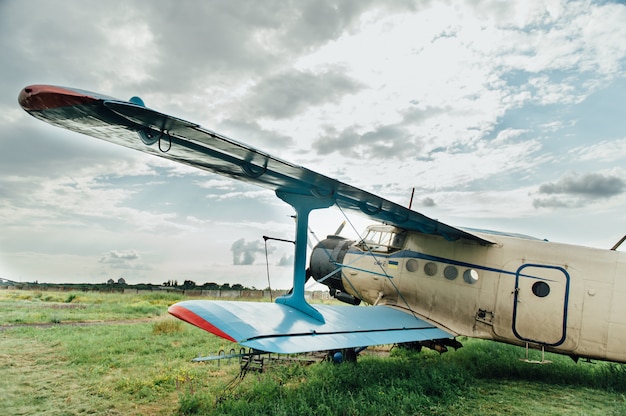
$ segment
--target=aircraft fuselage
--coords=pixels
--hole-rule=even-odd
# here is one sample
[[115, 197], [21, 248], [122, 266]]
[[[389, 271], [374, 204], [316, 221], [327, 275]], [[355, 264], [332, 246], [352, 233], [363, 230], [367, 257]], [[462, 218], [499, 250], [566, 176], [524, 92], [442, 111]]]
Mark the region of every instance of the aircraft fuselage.
[[626, 255], [622, 252], [555, 243], [518, 236], [476, 233], [496, 243], [487, 245], [461, 240], [451, 242], [443, 238], [386, 226], [372, 226], [364, 240], [355, 243], [335, 237], [329, 238], [338, 240], [332, 250], [313, 251], [312, 267], [329, 258], [341, 271], [340, 285], [338, 272], [332, 276], [313, 271], [315, 279], [327, 277], [324, 283], [343, 296], [362, 300], [370, 304], [389, 305], [410, 310], [417, 315], [438, 325], [454, 334], [540, 348], [572, 356], [626, 362]]

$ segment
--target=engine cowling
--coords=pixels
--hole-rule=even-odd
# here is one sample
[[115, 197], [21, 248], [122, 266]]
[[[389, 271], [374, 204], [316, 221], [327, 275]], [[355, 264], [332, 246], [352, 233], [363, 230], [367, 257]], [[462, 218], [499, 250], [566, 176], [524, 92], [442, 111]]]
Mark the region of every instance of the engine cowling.
[[334, 235], [330, 235], [325, 239], [321, 241], [314, 247], [311, 255], [309, 268], [311, 276], [318, 282], [329, 287], [331, 295], [341, 301], [355, 305], [359, 304], [361, 300], [347, 293], [343, 285], [340, 265], [343, 264], [344, 259], [347, 252], [354, 241], [346, 238]]

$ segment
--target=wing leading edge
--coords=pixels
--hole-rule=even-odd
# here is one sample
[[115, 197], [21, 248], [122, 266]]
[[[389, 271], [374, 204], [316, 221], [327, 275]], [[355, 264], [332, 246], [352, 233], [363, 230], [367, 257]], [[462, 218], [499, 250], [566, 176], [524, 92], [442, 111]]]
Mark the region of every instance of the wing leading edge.
[[375, 345], [450, 338], [454, 335], [403, 311], [386, 306], [362, 307], [335, 305], [314, 305], [316, 309], [324, 316], [325, 324], [289, 306], [277, 303], [189, 300], [174, 304], [169, 309], [169, 313], [200, 328], [226, 339], [257, 350], [278, 353], [293, 353], [361, 347]]
[[438, 235], [450, 240], [466, 239], [483, 244], [493, 243], [470, 232], [450, 226], [371, 193], [282, 160], [245, 144], [233, 140], [193, 123], [146, 108], [140, 100], [135, 98], [128, 102], [81, 90], [43, 85], [33, 85], [22, 90], [18, 99], [23, 109], [33, 116], [51, 124], [185, 164], [281, 192], [333, 198], [336, 204], [342, 208], [357, 211], [375, 220], [402, 228], [427, 234]]

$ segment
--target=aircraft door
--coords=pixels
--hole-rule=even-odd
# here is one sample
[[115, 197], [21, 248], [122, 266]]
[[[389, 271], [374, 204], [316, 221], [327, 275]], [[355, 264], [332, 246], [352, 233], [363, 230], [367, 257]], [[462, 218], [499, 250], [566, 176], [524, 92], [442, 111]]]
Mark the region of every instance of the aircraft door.
[[567, 316], [569, 292], [569, 275], [565, 269], [555, 266], [524, 264], [517, 269], [513, 301], [513, 332], [517, 338], [529, 342], [552, 346], [558, 346], [564, 343], [567, 335]]

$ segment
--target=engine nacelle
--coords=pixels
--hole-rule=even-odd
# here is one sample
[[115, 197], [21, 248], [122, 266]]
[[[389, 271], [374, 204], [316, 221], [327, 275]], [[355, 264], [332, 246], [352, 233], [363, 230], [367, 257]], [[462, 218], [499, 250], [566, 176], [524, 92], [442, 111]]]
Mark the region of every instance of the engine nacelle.
[[341, 266], [347, 252], [354, 241], [335, 235], [331, 235], [319, 242], [313, 249], [310, 260], [310, 274], [316, 281], [329, 287], [331, 295], [341, 301], [349, 304], [358, 305], [361, 300], [347, 293], [343, 285], [341, 271]]

